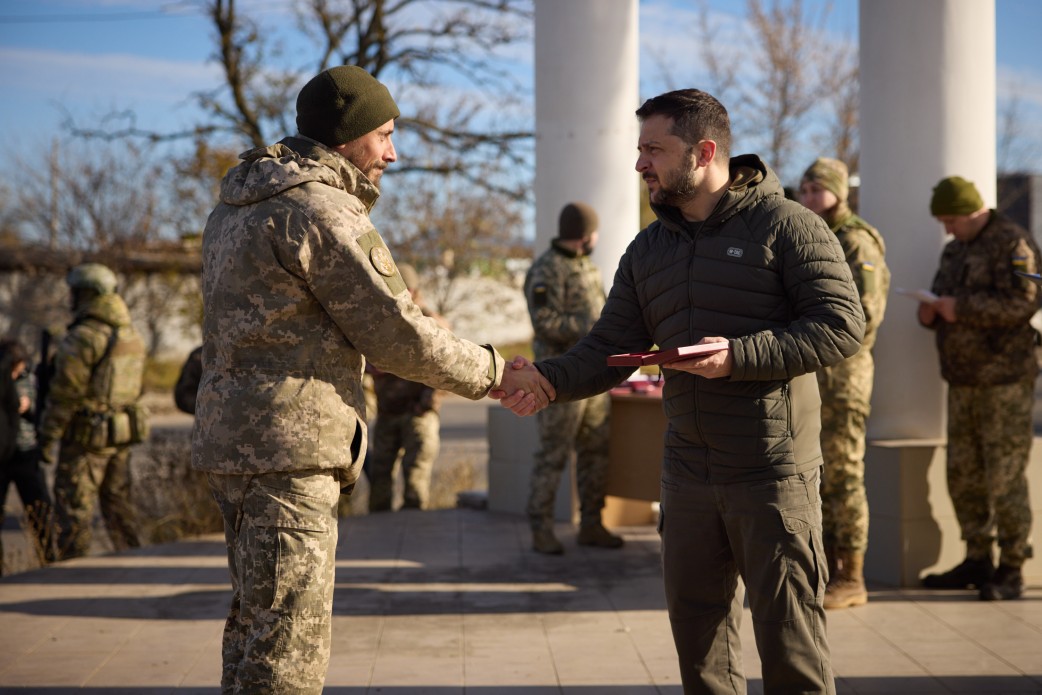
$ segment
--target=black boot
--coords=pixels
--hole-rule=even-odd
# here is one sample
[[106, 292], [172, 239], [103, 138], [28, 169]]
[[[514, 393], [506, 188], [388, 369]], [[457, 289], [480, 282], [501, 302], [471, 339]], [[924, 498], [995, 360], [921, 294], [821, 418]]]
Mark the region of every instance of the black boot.
[[994, 565], [990, 559], [975, 560], [968, 558], [957, 566], [943, 573], [926, 575], [922, 580], [922, 585], [927, 588], [938, 589], [956, 589], [981, 588], [990, 581], [995, 571]]
[[993, 577], [980, 588], [979, 596], [981, 600], [991, 601], [1016, 599], [1022, 596], [1024, 589], [1024, 585], [1021, 568], [1000, 564]]

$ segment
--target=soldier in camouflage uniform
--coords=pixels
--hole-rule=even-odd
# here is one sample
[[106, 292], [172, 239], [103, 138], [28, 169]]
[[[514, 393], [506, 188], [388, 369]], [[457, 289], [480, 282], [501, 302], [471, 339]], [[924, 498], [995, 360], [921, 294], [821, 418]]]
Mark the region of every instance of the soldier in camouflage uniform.
[[[923, 577], [924, 587], [947, 589], [977, 588], [982, 600], [1018, 599], [1023, 593], [1022, 565], [1032, 554], [1030, 535], [1032, 516], [1025, 473], [1032, 440], [1032, 401], [1038, 368], [1036, 358], [1037, 333], [1028, 321], [1039, 307], [1039, 287], [1016, 272], [1039, 273], [1039, 250], [1029, 233], [1006, 217], [986, 207], [974, 184], [959, 177], [948, 177], [934, 187], [930, 209], [953, 238], [945, 247], [931, 288], [938, 300], [919, 304], [919, 323], [935, 331], [942, 376], [948, 383], [948, 431], [947, 464], [948, 487], [966, 548], [966, 560], [948, 571]], [[992, 554], [997, 532], [1000, 564], [995, 568]]]
[[[553, 503], [558, 485], [571, 457], [575, 456], [580, 508], [579, 544], [611, 548], [621, 547], [624, 539], [607, 531], [601, 522], [608, 461], [610, 395], [603, 393], [586, 399], [556, 404], [537, 414], [540, 442], [531, 476], [531, 489], [527, 510], [533, 535], [533, 549], [539, 553], [562, 554], [564, 548], [553, 533]], [[600, 315], [606, 299], [600, 273], [589, 257], [597, 241], [597, 215], [587, 204], [575, 202], [565, 205], [560, 214], [558, 236], [551, 243], [551, 247], [535, 260], [527, 273], [524, 288], [534, 332], [533, 350], [536, 361], [563, 354], [588, 332]]]
[[504, 371], [504, 361], [494, 349], [457, 338], [416, 307], [385, 244], [369, 218], [384, 168], [397, 159], [391, 137], [399, 111], [385, 86], [357, 66], [338, 66], [320, 73], [304, 85], [297, 98], [297, 135], [247, 152], [221, 183], [220, 199], [203, 233], [202, 291], [204, 307], [202, 377], [197, 395], [193, 442], [193, 466], [208, 473], [213, 494], [223, 514], [233, 595], [224, 633], [222, 687], [225, 693], [321, 693], [329, 660], [338, 496], [355, 485], [366, 446], [365, 403], [361, 381], [367, 355], [379, 355], [381, 369], [477, 400], [496, 388], [504, 404], [522, 416], [545, 406], [555, 393], [534, 368]]
[[[440, 422], [439, 409], [443, 392], [421, 383], [401, 378], [391, 373], [372, 368], [377, 416], [366, 467], [370, 484], [370, 492], [368, 506], [370, 512], [390, 511], [392, 507], [393, 479], [395, 468], [401, 453], [401, 468], [404, 480], [402, 509], [426, 509], [429, 502], [431, 473], [440, 448]], [[432, 317], [448, 327], [442, 318], [425, 306], [422, 300], [418, 273], [409, 264], [399, 264], [399, 270], [413, 299], [426, 316]]]
[[60, 442], [54, 486], [55, 504], [60, 528], [57, 553], [62, 560], [87, 555], [91, 544], [91, 525], [98, 497], [111, 544], [118, 550], [140, 546], [135, 510], [131, 498], [130, 445], [146, 439], [148, 430], [147, 413], [137, 402], [141, 395], [146, 353], [143, 337], [133, 328], [127, 306], [116, 292], [116, 276], [105, 265], [90, 263], [75, 267], [66, 277], [72, 296], [74, 320], [58, 347], [39, 430], [40, 447], [45, 460], [52, 463]]
[[884, 259], [886, 245], [878, 231], [850, 210], [848, 203], [848, 169], [842, 161], [819, 157], [802, 176], [799, 201], [823, 218], [838, 239], [857, 286], [866, 321], [864, 338], [859, 352], [835, 365], [822, 368], [817, 374], [822, 403], [821, 445], [824, 462], [822, 488], [823, 535], [830, 573], [824, 600], [825, 609], [863, 605], [868, 599], [863, 573], [863, 564], [868, 542], [869, 511], [864, 481], [866, 420], [869, 415], [875, 365], [871, 351], [885, 311], [890, 275]]

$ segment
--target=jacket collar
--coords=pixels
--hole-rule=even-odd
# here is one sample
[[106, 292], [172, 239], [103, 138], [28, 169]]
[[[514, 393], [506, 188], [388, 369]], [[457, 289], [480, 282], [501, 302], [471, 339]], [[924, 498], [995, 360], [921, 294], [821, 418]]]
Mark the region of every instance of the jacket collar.
[[708, 218], [703, 222], [690, 222], [685, 220], [679, 209], [673, 206], [651, 204], [651, 208], [664, 227], [673, 231], [688, 234], [705, 229], [709, 230], [718, 227], [743, 210], [764, 198], [776, 195], [784, 196], [784, 191], [776, 175], [757, 155], [747, 154], [733, 157], [729, 163], [731, 183]]
[[365, 206], [367, 210], [371, 210], [380, 194], [378, 189], [357, 167], [344, 157], [327, 146], [311, 138], [299, 134], [282, 139], [278, 144], [284, 146], [304, 158], [312, 160], [333, 170], [343, 181], [345, 190], [358, 198]]

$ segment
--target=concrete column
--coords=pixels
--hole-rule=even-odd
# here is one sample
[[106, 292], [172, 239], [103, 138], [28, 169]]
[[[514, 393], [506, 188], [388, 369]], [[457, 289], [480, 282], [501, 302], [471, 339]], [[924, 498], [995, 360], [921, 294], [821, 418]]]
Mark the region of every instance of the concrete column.
[[610, 288], [620, 256], [639, 229], [639, 179], [634, 169], [638, 132], [635, 111], [638, 107], [638, 0], [535, 0], [536, 177], [534, 185], [536, 205], [536, 254], [545, 250], [556, 233], [559, 211], [569, 200], [582, 200], [595, 208], [600, 220], [599, 244], [592, 258], [602, 270], [606, 288]]
[[[975, 182], [987, 205], [994, 207], [996, 196], [995, 0], [873, 0], [860, 3], [861, 130], [860, 213], [884, 235], [894, 288], [929, 288], [944, 242], [943, 229], [929, 214], [929, 200], [936, 181], [957, 174]], [[875, 350], [876, 374], [872, 413], [869, 423], [869, 439], [931, 439], [945, 436], [945, 386], [940, 377], [932, 333], [917, 325], [917, 303], [892, 291]]]

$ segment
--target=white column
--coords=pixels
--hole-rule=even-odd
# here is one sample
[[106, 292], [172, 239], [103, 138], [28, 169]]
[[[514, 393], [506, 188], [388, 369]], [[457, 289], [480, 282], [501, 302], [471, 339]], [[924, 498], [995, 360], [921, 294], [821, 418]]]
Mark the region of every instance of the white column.
[[[995, 0], [873, 0], [860, 3], [861, 128], [860, 213], [884, 235], [894, 288], [929, 288], [944, 242], [942, 227], [928, 213], [932, 187], [942, 178], [956, 174], [975, 182], [988, 206], [996, 205]], [[946, 423], [945, 386], [940, 377], [933, 333], [920, 327], [916, 319], [917, 303], [892, 291], [875, 350], [876, 372], [872, 414], [868, 423], [870, 439], [915, 439], [943, 437]]]
[[536, 205], [536, 254], [542, 253], [556, 235], [559, 211], [567, 202], [578, 199], [594, 207], [600, 219], [599, 244], [592, 257], [601, 269], [606, 289], [610, 287], [620, 256], [639, 229], [639, 179], [634, 169], [638, 131], [635, 110], [640, 106], [638, 94], [638, 1], [630, 0], [535, 0], [536, 176], [534, 186]]

